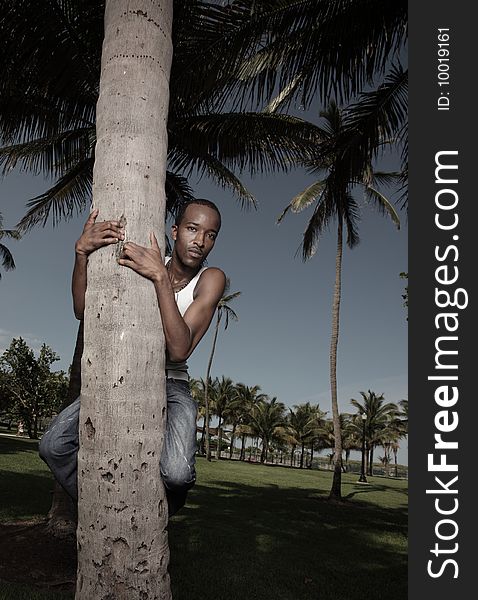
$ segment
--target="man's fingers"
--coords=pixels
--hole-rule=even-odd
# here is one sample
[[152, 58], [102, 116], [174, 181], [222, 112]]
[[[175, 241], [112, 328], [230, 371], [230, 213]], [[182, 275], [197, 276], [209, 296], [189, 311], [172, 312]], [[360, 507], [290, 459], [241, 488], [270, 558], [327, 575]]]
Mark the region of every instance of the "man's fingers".
[[159, 252], [160, 252], [159, 243], [158, 245], [157, 239], [154, 233], [155, 232], [150, 232], [150, 237], [151, 247], [155, 250]]
[[110, 227], [102, 231], [102, 235], [104, 236], [111, 237], [115, 237], [119, 239], [124, 239], [124, 233], [120, 230], [116, 228], [112, 227]]
[[94, 224], [97, 217], [99, 213], [99, 209], [97, 208], [95, 208], [90, 214], [87, 220], [87, 224]]
[[119, 232], [125, 231], [124, 230], [117, 221], [105, 221], [105, 222], [99, 223], [97, 225], [100, 230], [106, 230], [110, 229]]
[[134, 268], [135, 263], [131, 260], [126, 258], [121, 257], [123, 258], [119, 258], [117, 262], [122, 266], [124, 266], [135, 269]]

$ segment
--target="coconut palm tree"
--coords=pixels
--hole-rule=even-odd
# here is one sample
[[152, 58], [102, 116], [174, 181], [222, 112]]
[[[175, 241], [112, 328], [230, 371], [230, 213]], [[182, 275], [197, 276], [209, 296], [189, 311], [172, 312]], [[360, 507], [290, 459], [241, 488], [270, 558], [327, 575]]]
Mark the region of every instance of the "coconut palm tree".
[[[206, 430], [209, 438], [209, 429], [208, 425], [211, 419], [211, 411], [206, 411], [205, 393], [206, 383], [202, 377], [198, 382], [197, 388], [195, 394], [195, 398], [198, 403], [198, 417], [203, 419], [203, 423], [199, 445], [199, 450], [204, 456], [206, 453]], [[214, 391], [217, 383], [217, 379], [213, 380], [210, 377], [208, 383], [208, 388], [210, 392], [210, 396], [214, 397]]]
[[397, 413], [393, 417], [389, 427], [391, 431], [390, 441], [390, 447], [394, 457], [394, 471], [395, 477], [398, 477], [398, 452], [400, 448], [400, 440], [408, 435], [408, 400], [403, 399], [398, 403], [399, 409]]
[[[348, 126], [356, 119], [351, 114], [340, 109], [332, 102], [328, 109], [321, 113], [324, 123], [322, 129], [325, 141], [318, 145], [318, 163], [310, 162], [310, 167], [325, 175], [296, 196], [282, 213], [279, 222], [289, 210], [298, 212], [315, 203], [314, 211], [305, 231], [302, 244], [302, 256], [305, 261], [315, 253], [319, 239], [335, 220], [337, 229], [336, 272], [332, 312], [332, 329], [330, 345], [330, 378], [332, 413], [335, 431], [334, 474], [330, 497], [337, 500], [341, 498], [342, 446], [337, 393], [337, 356], [341, 293], [341, 282], [344, 229], [347, 235], [346, 242], [351, 249], [359, 242], [358, 230], [359, 206], [352, 193], [357, 186], [363, 187], [367, 198], [377, 206], [381, 212], [388, 215], [399, 227], [399, 218], [393, 206], [373, 185], [381, 181], [389, 181], [394, 175], [378, 174], [373, 171], [370, 158], [364, 165], [359, 132], [352, 134], [353, 128]], [[364, 170], [357, 173], [357, 164]]]
[[222, 319], [224, 318], [224, 330], [227, 330], [230, 319], [237, 321], [238, 317], [234, 310], [228, 305], [242, 293], [239, 291], [229, 294], [230, 284], [230, 280], [227, 279], [224, 293], [218, 305], [216, 315], [216, 320], [211, 351], [209, 358], [206, 372], [205, 383], [204, 396], [206, 419], [206, 457], [209, 462], [211, 459], [209, 444], [209, 388], [210, 374], [215, 351], [216, 347], [218, 334]]
[[241, 443], [240, 460], [245, 460], [245, 441], [247, 436], [253, 435], [253, 431], [250, 424], [251, 422], [251, 415], [254, 408], [260, 401], [264, 400], [268, 397], [260, 391], [260, 385], [248, 386], [242, 383], [236, 383], [236, 397], [235, 402], [240, 408], [241, 415], [239, 424], [237, 427], [237, 431], [241, 438]]
[[288, 424], [289, 432], [297, 443], [297, 444], [301, 446], [301, 451], [299, 467], [303, 469], [304, 463], [304, 458], [305, 448], [307, 444], [312, 442], [315, 432], [315, 425], [314, 421], [315, 413], [314, 409], [308, 401], [306, 404], [294, 405], [293, 409], [289, 407]]
[[[393, 4], [375, 0], [305, 0], [299, 3], [294, 0], [274, 0], [258, 3], [254, 0], [240, 0], [229, 4], [226, 11], [217, 11], [212, 25], [217, 37], [208, 57], [211, 64], [220, 62], [223, 76], [223, 98], [234, 94], [240, 106], [251, 102], [261, 106], [268, 102], [264, 112], [274, 113], [294, 103], [304, 110], [318, 100], [327, 106], [331, 101], [348, 102], [360, 94], [369, 137], [362, 131], [362, 142], [374, 148], [373, 138], [378, 128], [382, 128], [382, 134], [393, 132], [392, 139], [400, 141], [402, 166], [400, 181], [402, 185], [401, 202], [406, 205], [407, 156], [406, 125], [403, 119], [397, 119], [396, 102], [402, 103], [402, 90], [408, 78], [408, 73], [402, 69], [400, 62], [405, 52], [407, 40], [408, 7], [406, 0], [399, 0]], [[382, 82], [392, 79], [396, 85], [389, 86], [385, 94]], [[234, 53], [226, 52], [231, 46], [235, 49]]]
[[366, 440], [368, 456], [368, 474], [373, 476], [373, 458], [375, 446], [381, 444], [384, 440], [388, 441], [394, 430], [392, 423], [396, 416], [398, 411], [397, 405], [393, 403], [386, 403], [383, 394], [377, 395], [375, 392], [368, 390], [368, 392], [361, 391], [362, 402], [351, 398], [351, 403], [358, 411], [359, 415], [366, 414], [367, 418], [365, 422]]
[[234, 386], [234, 393], [230, 402], [227, 406], [224, 415], [224, 423], [232, 426], [230, 441], [229, 459], [233, 459], [235, 437], [239, 426], [243, 421], [245, 409], [244, 399], [239, 394], [237, 386]]
[[324, 441], [322, 438], [322, 432], [323, 426], [325, 419], [327, 413], [321, 410], [319, 404], [312, 406], [312, 411], [310, 424], [311, 432], [310, 448], [311, 452], [309, 464], [309, 468], [313, 467], [314, 450], [321, 450], [324, 446]]
[[274, 438], [286, 434], [286, 428], [285, 405], [277, 400], [276, 396], [271, 399], [263, 399], [256, 404], [253, 409], [250, 416], [250, 424], [255, 435], [262, 440], [262, 447], [260, 461], [262, 463], [267, 462], [269, 445]]
[[[12, 270], [15, 268], [15, 264], [13, 256], [10, 250], [4, 244], [0, 242], [0, 258], [2, 266], [5, 270]], [[3, 217], [1, 212], [0, 215], [0, 241], [4, 238], [14, 239], [18, 240], [20, 236], [18, 230], [9, 230], [3, 228]], [[1, 278], [1, 271], [0, 273], [0, 280]]]
[[[168, 570], [167, 507], [159, 461], [166, 425], [166, 399], [164, 375], [165, 344], [154, 286], [131, 270], [118, 268], [115, 249], [103, 247], [89, 257], [84, 324], [84, 348], [82, 362], [82, 397], [79, 422], [80, 447], [78, 457], [78, 575], [76, 600], [111, 595], [119, 599], [154, 595], [171, 599]], [[172, 0], [153, 3], [140, 0], [133, 11], [126, 0], [107, 0], [100, 86], [96, 115], [96, 139], [93, 194], [94, 203], [106, 219], [116, 218], [123, 221], [127, 237], [145, 246], [150, 244], [149, 233], [156, 230], [164, 240], [165, 205], [164, 182], [166, 173], [168, 89], [172, 52]], [[156, 368], [149, 368], [152, 356]]]
[[233, 381], [229, 378], [222, 376], [221, 380], [218, 381], [214, 396], [214, 412], [218, 419], [217, 432], [218, 430], [217, 450], [216, 457], [219, 461], [221, 457], [222, 431], [221, 425], [223, 425], [225, 416], [227, 414], [227, 410], [236, 396], [236, 390]]

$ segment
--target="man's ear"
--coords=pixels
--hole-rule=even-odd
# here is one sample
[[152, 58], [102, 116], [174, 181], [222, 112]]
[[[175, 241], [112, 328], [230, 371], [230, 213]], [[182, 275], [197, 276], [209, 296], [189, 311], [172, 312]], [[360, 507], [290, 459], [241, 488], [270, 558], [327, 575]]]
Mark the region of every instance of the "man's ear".
[[174, 242], [175, 240], [176, 242], [178, 227], [175, 223], [171, 228], [171, 236]]

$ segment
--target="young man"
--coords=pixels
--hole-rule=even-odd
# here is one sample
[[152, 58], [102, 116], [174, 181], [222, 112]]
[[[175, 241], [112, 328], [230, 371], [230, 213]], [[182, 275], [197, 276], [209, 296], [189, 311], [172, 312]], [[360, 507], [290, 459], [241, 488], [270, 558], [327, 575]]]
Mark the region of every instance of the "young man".
[[[162, 478], [166, 488], [170, 517], [184, 505], [188, 491], [195, 483], [195, 466], [197, 406], [190, 394], [186, 361], [206, 332], [225, 289], [225, 275], [220, 269], [203, 267], [203, 263], [214, 246], [221, 224], [221, 216], [216, 206], [208, 200], [193, 200], [182, 208], [171, 231], [174, 246], [171, 256], [163, 260], [155, 235], [150, 233], [151, 247], [143, 247], [129, 241], [125, 243], [118, 263], [135, 271], [138, 275], [151, 280], [154, 284], [166, 342], [167, 428], [160, 462]], [[78, 425], [80, 402], [79, 398], [53, 420], [42, 437], [39, 448], [40, 456], [49, 466], [58, 481], [72, 498], [77, 499], [77, 473]], [[81, 321], [84, 314], [88, 256], [102, 246], [118, 243], [124, 239], [124, 231], [118, 221], [96, 222], [99, 209], [95, 209], [90, 215], [75, 246], [76, 257], [72, 280], [72, 291], [75, 316]]]

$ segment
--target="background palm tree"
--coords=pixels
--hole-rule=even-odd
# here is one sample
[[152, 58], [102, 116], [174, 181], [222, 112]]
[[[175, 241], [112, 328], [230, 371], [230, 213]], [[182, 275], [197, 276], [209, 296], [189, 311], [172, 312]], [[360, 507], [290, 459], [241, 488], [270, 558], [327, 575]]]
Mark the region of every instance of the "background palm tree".
[[251, 427], [251, 415], [254, 408], [260, 401], [264, 400], [268, 397], [260, 391], [260, 385], [248, 386], [242, 383], [236, 383], [236, 399], [235, 401], [240, 408], [241, 415], [239, 424], [237, 428], [238, 433], [241, 437], [240, 460], [245, 460], [245, 443], [247, 436], [253, 435], [253, 431]]
[[398, 408], [396, 404], [392, 403], [386, 403], [383, 394], [378, 395], [374, 392], [369, 390], [366, 392], [360, 391], [363, 400], [362, 403], [355, 399], [351, 399], [351, 404], [358, 409], [359, 414], [366, 414], [367, 418], [365, 422], [366, 440], [366, 444], [368, 455], [367, 459], [368, 465], [368, 474], [373, 476], [373, 459], [375, 446], [394, 435], [393, 421], [398, 413]]
[[221, 380], [218, 380], [216, 389], [214, 395], [214, 412], [218, 419], [217, 432], [218, 432], [217, 439], [217, 448], [216, 457], [219, 461], [221, 457], [222, 437], [222, 425], [229, 406], [236, 396], [236, 390], [233, 382], [230, 378], [222, 376]]
[[286, 425], [285, 410], [285, 404], [278, 402], [276, 397], [275, 397], [271, 399], [261, 399], [254, 407], [250, 416], [250, 424], [254, 433], [262, 442], [262, 447], [260, 461], [262, 463], [266, 462], [268, 458], [269, 445], [274, 438], [284, 434]]
[[[209, 410], [206, 413], [205, 392], [206, 384], [205, 380], [202, 378], [198, 380], [195, 393], [195, 398], [198, 403], [198, 418], [203, 418], [203, 425], [201, 429], [201, 437], [199, 443], [199, 450], [204, 456], [206, 452], [205, 448], [206, 430], [209, 432], [209, 428], [205, 424], [211, 420], [211, 414]], [[209, 377], [208, 388], [214, 392], [214, 387], [216, 384], [217, 380], [213, 380]]]
[[[353, 110], [346, 112], [339, 109], [335, 103], [331, 103], [328, 109], [320, 114], [324, 121], [322, 129], [324, 141], [319, 144], [317, 150], [317, 162], [312, 162], [309, 166], [317, 172], [325, 172], [325, 177], [317, 181], [295, 197], [282, 213], [279, 222], [289, 210], [298, 212], [315, 203], [315, 208], [304, 234], [302, 246], [302, 255], [304, 260], [309, 259], [315, 253], [319, 239], [334, 220], [337, 224], [337, 240], [335, 280], [332, 313], [332, 328], [330, 346], [330, 378], [332, 413], [334, 425], [335, 452], [334, 457], [334, 476], [330, 493], [330, 499], [341, 500], [342, 444], [337, 393], [337, 352], [339, 336], [342, 261], [344, 229], [347, 235], [346, 242], [352, 249], [359, 241], [358, 231], [359, 205], [351, 193], [359, 185], [363, 187], [367, 198], [375, 204], [399, 226], [399, 218], [391, 203], [373, 186], [380, 181], [387, 181], [395, 175], [374, 174], [370, 159], [363, 161], [360, 135], [352, 136], [349, 126], [350, 120], [354, 121]], [[357, 164], [362, 170], [357, 172]]]
[[224, 413], [224, 423], [232, 426], [230, 440], [229, 459], [233, 459], [235, 438], [237, 429], [243, 420], [245, 409], [244, 398], [240, 395], [237, 385], [234, 388], [234, 393]]
[[234, 310], [228, 304], [240, 295], [240, 290], [229, 295], [230, 284], [230, 280], [226, 278], [226, 286], [222, 297], [218, 304], [216, 315], [216, 320], [211, 351], [209, 358], [206, 372], [204, 393], [205, 411], [206, 416], [205, 420], [206, 430], [206, 457], [209, 462], [211, 460], [211, 456], [209, 442], [209, 388], [210, 374], [215, 351], [217, 342], [218, 333], [222, 319], [224, 318], [224, 330], [227, 330], [230, 319], [237, 321], [238, 317]]
[[294, 440], [301, 448], [299, 468], [303, 468], [304, 464], [304, 457], [306, 445], [313, 442], [314, 437], [316, 434], [316, 423], [314, 418], [316, 415], [314, 407], [311, 406], [310, 402], [298, 405], [294, 405], [293, 409], [289, 408], [289, 413], [287, 421], [288, 430]]
[[[6, 245], [0, 242], [0, 258], [3, 269], [8, 270], [12, 270], [15, 268], [15, 264], [13, 256], [11, 252]], [[3, 228], [3, 219], [1, 211], [0, 213], [0, 240], [6, 238], [18, 240], [20, 236], [18, 230], [9, 230]], [[2, 275], [0, 270], [0, 280]]]
[[[402, 196], [402, 203], [406, 205], [407, 156], [406, 125], [397, 108], [403, 101], [402, 90], [408, 79], [408, 72], [402, 69], [400, 62], [406, 48], [408, 29], [408, 6], [406, 0], [399, 0], [392, 5], [378, 0], [305, 0], [299, 3], [294, 0], [274, 0], [258, 3], [253, 0], [242, 0], [228, 4], [225, 11], [218, 12], [212, 25], [217, 37], [207, 59], [213, 64], [220, 61], [224, 82], [223, 97], [235, 97], [238, 105], [269, 103], [263, 111], [274, 113], [294, 103], [302, 109], [307, 109], [318, 100], [325, 106], [333, 100], [343, 103], [361, 96], [360, 120], [367, 126], [362, 132], [363, 149], [375, 147], [373, 138], [381, 128], [381, 137], [387, 136], [400, 143]], [[233, 54], [226, 51], [232, 47], [236, 50]]]

